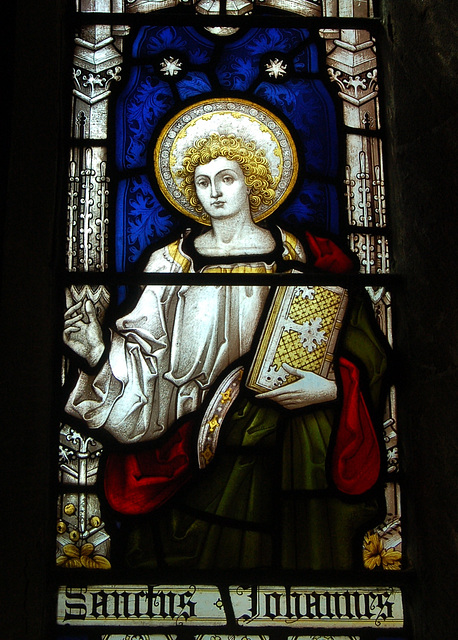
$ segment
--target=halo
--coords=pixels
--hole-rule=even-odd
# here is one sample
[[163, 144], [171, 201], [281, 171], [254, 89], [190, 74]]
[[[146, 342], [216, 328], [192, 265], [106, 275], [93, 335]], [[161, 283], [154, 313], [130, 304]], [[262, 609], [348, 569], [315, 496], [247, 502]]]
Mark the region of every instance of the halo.
[[171, 118], [159, 134], [154, 151], [154, 170], [158, 184], [165, 198], [182, 213], [206, 225], [211, 224], [203, 215], [195, 211], [180, 188], [182, 179], [176, 174], [183, 168], [184, 153], [199, 140], [213, 134], [232, 134], [246, 141], [254, 141], [257, 147], [262, 149], [270, 167], [271, 174], [274, 179], [275, 199], [271, 205], [261, 205], [253, 215], [253, 220], [257, 222], [269, 216], [286, 198], [294, 187], [298, 171], [298, 165], [296, 148], [289, 131], [284, 123], [276, 116], [264, 107], [244, 99], [214, 98], [195, 103], [182, 110]]

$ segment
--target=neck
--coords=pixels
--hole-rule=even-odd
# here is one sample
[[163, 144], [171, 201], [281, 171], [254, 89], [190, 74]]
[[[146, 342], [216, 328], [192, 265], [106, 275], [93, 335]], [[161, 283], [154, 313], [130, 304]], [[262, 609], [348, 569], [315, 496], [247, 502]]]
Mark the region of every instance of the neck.
[[258, 227], [253, 221], [249, 212], [248, 217], [244, 216], [235, 216], [228, 219], [212, 219], [212, 228], [202, 235], [196, 238], [195, 242], [195, 246], [198, 251], [204, 255], [213, 257], [218, 256], [245, 255], [267, 253], [271, 251], [275, 248], [275, 242], [272, 236], [268, 230]]
[[253, 221], [249, 210], [246, 212], [242, 211], [236, 216], [226, 219], [211, 219], [212, 226], [209, 233], [215, 244], [216, 245], [222, 247], [229, 245], [236, 244], [242, 248], [245, 239], [259, 228]]

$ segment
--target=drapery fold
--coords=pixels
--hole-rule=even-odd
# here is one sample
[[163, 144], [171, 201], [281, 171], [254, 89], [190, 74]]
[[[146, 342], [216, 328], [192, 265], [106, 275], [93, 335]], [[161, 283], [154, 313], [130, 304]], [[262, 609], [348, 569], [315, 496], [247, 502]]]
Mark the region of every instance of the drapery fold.
[[135, 453], [111, 453], [108, 457], [104, 476], [105, 494], [110, 505], [114, 510], [127, 515], [137, 515], [150, 512], [161, 506], [171, 498], [192, 476], [191, 458], [192, 454], [191, 440], [194, 422], [190, 420], [183, 423], [159, 446]]
[[360, 495], [370, 490], [378, 479], [381, 464], [380, 451], [376, 435], [368, 409], [359, 385], [359, 372], [355, 365], [344, 358], [339, 358], [339, 367], [343, 390], [343, 402], [335, 444], [332, 455], [331, 473], [334, 483], [339, 490], [349, 495]]

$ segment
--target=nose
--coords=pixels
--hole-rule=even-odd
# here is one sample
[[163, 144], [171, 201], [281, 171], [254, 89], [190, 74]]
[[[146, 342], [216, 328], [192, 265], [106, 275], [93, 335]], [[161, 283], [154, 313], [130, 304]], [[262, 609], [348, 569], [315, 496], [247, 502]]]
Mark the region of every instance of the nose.
[[212, 180], [211, 183], [211, 194], [210, 194], [212, 198], [217, 198], [221, 196], [221, 190], [217, 181], [218, 180]]

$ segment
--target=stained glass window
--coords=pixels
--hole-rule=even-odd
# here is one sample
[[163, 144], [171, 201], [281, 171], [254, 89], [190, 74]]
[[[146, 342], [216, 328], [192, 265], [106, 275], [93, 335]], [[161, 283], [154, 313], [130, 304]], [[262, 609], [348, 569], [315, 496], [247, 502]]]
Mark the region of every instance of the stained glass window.
[[65, 401], [59, 445], [59, 494], [57, 504], [57, 637], [124, 639], [130, 638], [249, 637], [322, 638], [374, 640], [403, 628], [400, 512], [395, 391], [389, 371], [393, 347], [390, 267], [376, 46], [377, 28], [371, 2], [323, 0], [199, 0], [191, 3], [175, 0], [77, 1], [67, 219], [65, 346], [62, 372]]

